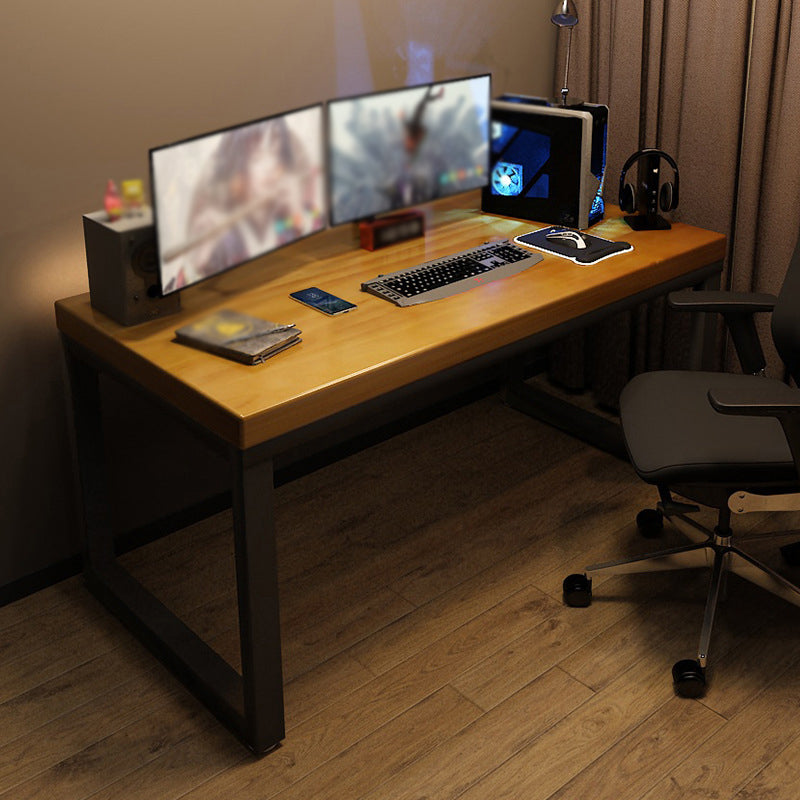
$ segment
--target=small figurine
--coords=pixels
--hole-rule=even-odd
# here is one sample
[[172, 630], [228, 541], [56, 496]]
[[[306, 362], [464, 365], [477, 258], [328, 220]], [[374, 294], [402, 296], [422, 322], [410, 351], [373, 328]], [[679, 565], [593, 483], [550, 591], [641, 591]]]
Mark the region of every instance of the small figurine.
[[123, 204], [115, 182], [110, 178], [107, 183], [104, 199], [104, 207], [108, 215], [110, 221], [118, 220], [122, 215], [123, 209]]
[[127, 216], [137, 216], [142, 214], [144, 209], [144, 191], [142, 179], [130, 179], [121, 181], [124, 214]]

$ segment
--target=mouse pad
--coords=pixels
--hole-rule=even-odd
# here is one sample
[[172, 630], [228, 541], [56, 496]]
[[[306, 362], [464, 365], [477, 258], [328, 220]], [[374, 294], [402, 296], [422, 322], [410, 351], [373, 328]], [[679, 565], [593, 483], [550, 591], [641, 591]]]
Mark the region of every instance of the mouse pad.
[[563, 226], [552, 226], [516, 237], [514, 241], [522, 245], [535, 248], [544, 252], [569, 259], [580, 265], [592, 265], [603, 259], [625, 252], [631, 251], [633, 247], [630, 243], [605, 239], [588, 234], [581, 234], [586, 244], [585, 248], [578, 248], [568, 243], [548, 241], [546, 237], [551, 231], [564, 230]]

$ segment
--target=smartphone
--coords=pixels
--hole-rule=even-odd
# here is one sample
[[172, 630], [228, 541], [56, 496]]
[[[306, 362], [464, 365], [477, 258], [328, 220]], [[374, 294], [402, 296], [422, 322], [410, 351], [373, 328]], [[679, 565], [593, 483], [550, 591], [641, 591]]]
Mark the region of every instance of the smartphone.
[[290, 297], [304, 304], [329, 315], [336, 315], [348, 312], [356, 308], [356, 305], [320, 289], [316, 287], [311, 287], [300, 291], [290, 293]]

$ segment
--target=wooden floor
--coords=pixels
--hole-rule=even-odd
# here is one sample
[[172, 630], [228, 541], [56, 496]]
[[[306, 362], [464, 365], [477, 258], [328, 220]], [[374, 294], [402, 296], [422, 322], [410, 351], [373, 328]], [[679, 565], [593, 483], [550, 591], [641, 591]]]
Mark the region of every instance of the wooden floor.
[[[0, 610], [0, 797], [122, 800], [409, 799], [414, 798], [615, 800], [691, 798], [797, 800], [800, 787], [800, 611], [732, 577], [712, 642], [708, 694], [701, 700], [682, 700], [673, 694], [669, 669], [676, 659], [695, 656], [705, 592], [703, 573], [619, 577], [595, 582], [595, 602], [587, 609], [567, 609], [560, 601], [561, 579], [586, 564], [681, 541], [673, 532], [655, 544], [639, 537], [631, 520], [654, 497], [626, 465], [514, 412], [492, 396], [281, 488], [278, 499], [287, 735], [280, 750], [256, 760], [90, 597], [77, 577]], [[237, 648], [230, 520], [225, 514], [126, 556], [131, 569], [235, 664]], [[774, 546], [761, 544], [758, 550], [777, 563]], [[763, 516], [747, 524], [787, 526]]]

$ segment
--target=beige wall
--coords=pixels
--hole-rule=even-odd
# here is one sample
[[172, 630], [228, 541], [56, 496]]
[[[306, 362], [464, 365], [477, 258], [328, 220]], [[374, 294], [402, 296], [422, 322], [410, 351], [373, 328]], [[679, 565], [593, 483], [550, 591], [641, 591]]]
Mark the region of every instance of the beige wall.
[[146, 177], [148, 147], [340, 95], [483, 72], [493, 73], [495, 93], [510, 91], [548, 95], [553, 83], [555, 30], [548, 22], [553, 0], [506, 0], [469, 4], [459, 0], [229, 0], [142, 0], [114, 3], [98, 0], [5, 0], [0, 28], [0, 181], [0, 236], [2, 392], [0, 491], [0, 528], [3, 546], [0, 562], [0, 587], [68, 557], [79, 550], [61, 356], [52, 307], [57, 298], [88, 291], [80, 215], [100, 207], [107, 178]]

